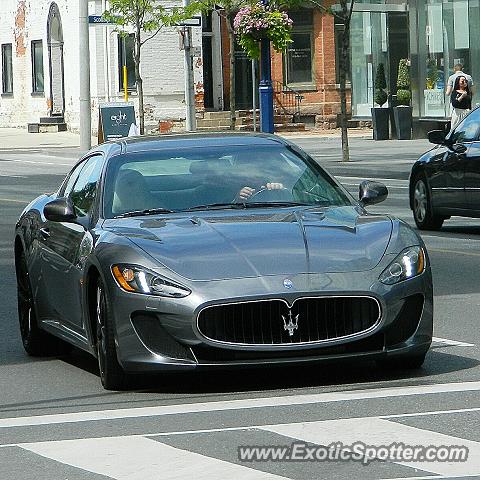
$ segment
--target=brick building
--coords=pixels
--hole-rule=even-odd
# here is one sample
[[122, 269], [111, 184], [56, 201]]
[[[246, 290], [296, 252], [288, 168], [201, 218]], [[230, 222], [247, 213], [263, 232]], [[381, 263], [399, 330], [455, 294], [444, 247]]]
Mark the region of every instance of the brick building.
[[[279, 53], [272, 50], [272, 79], [277, 104], [291, 103], [293, 96], [297, 94], [302, 97], [300, 111], [301, 119], [311, 125], [327, 128], [335, 127], [337, 115], [340, 111], [339, 82], [336, 67], [338, 62], [335, 39], [340, 33], [343, 25], [337, 23], [334, 16], [326, 14], [317, 9], [304, 9], [288, 12], [294, 23], [292, 35], [293, 42], [285, 53]], [[221, 63], [222, 77], [223, 87], [221, 91], [222, 101], [215, 104], [214, 99], [219, 94], [208, 93], [207, 81], [209, 74], [207, 70], [212, 68], [213, 62], [205, 61], [210, 52], [204, 52], [205, 105], [206, 109], [218, 109], [221, 105], [228, 109], [230, 64], [229, 59], [229, 43], [225, 24], [220, 21], [220, 32], [214, 30], [213, 35], [221, 38]], [[236, 79], [236, 105], [238, 109], [252, 109], [254, 88], [251, 62], [240, 48], [236, 47], [235, 75]], [[212, 35], [211, 20], [204, 23], [204, 34]]]

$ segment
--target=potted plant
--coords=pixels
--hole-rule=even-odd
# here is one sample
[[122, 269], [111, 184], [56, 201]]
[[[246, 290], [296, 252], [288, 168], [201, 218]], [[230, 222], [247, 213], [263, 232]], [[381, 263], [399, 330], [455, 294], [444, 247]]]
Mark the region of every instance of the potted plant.
[[412, 135], [412, 108], [410, 105], [411, 98], [410, 81], [410, 77], [408, 63], [407, 59], [401, 59], [399, 63], [397, 82], [397, 105], [394, 109], [394, 113], [397, 135], [398, 140], [406, 139], [411, 139]]
[[387, 102], [388, 96], [385, 90], [386, 84], [385, 72], [383, 63], [380, 63], [377, 67], [374, 88], [374, 101], [377, 106], [376, 106], [371, 109], [373, 128], [373, 136], [374, 140], [385, 140], [389, 139], [389, 109], [384, 107], [385, 103]]
[[277, 51], [285, 51], [290, 43], [292, 42], [291, 33], [293, 22], [286, 12], [276, 9], [272, 4], [268, 5], [259, 2], [252, 5], [248, 5], [241, 8], [236, 15], [234, 21], [234, 31], [237, 36], [239, 44], [251, 59], [258, 59], [260, 56], [260, 42], [262, 38], [268, 38], [273, 48]]

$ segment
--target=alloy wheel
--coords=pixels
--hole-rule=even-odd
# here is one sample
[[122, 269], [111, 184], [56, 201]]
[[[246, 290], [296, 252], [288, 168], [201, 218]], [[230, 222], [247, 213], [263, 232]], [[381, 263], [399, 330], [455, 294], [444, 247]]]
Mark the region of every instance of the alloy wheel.
[[25, 346], [27, 345], [32, 332], [32, 325], [34, 312], [33, 311], [33, 300], [29, 283], [28, 273], [26, 269], [25, 261], [19, 261], [19, 269], [17, 278], [18, 298], [18, 303], [19, 321], [22, 340]]
[[415, 185], [414, 194], [414, 209], [415, 215], [417, 219], [420, 223], [424, 222], [426, 218], [428, 204], [427, 191], [426, 186], [423, 180], [418, 180]]

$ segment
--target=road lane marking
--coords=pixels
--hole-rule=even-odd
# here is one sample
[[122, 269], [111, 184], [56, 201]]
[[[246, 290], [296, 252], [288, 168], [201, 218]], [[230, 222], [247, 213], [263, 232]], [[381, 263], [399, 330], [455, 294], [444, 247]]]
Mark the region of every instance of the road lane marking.
[[462, 255], [480, 257], [480, 253], [470, 252], [461, 251], [457, 250], [441, 249], [429, 247], [427, 245], [427, 251], [429, 252], [433, 251], [441, 253], [459, 254]]
[[[100, 438], [139, 437], [146, 437], [151, 438], [177, 436], [218, 433], [234, 431], [247, 431], [272, 428], [285, 424], [259, 424], [255, 425], [244, 425], [233, 427], [222, 427], [206, 429], [171, 431], [149, 433], [117, 435]], [[382, 419], [386, 420], [418, 417], [439, 416], [480, 412], [480, 407], [473, 407], [472, 408], [445, 410], [407, 413], [378, 415], [363, 417], [352, 417], [346, 418], [343, 420], [376, 419]], [[24, 443], [0, 444], [0, 448], [10, 448], [22, 446]], [[301, 422], [305, 424], [318, 422], [317, 420]], [[78, 437], [79, 440], [85, 437]], [[42, 441], [34, 443], [43, 443]]]
[[139, 407], [124, 409], [115, 409], [77, 412], [73, 413], [53, 414], [34, 416], [4, 418], [0, 420], [0, 428], [4, 428], [81, 422], [171, 415], [260, 408], [314, 404], [384, 398], [394, 398], [398, 397], [446, 393], [480, 391], [480, 381], [424, 385], [413, 385], [401, 387], [393, 387], [300, 395], [283, 396], [266, 398], [257, 398], [172, 405], [165, 405], [150, 407]]
[[475, 344], [446, 339], [437, 337], [433, 337], [432, 340], [438, 343], [442, 345], [438, 345], [435, 346], [440, 346], [445, 345], [443, 346], [448, 346], [469, 347], [475, 347]]
[[338, 442], [348, 445], [358, 442], [362, 442], [367, 445], [386, 446], [396, 443], [402, 443], [409, 446], [464, 446], [468, 448], [469, 452], [467, 461], [461, 462], [397, 461], [393, 463], [442, 475], [467, 475], [480, 474], [480, 443], [473, 441], [382, 419], [376, 418], [360, 418], [358, 419], [342, 419], [303, 423], [293, 423], [261, 428], [263, 430], [317, 445], [328, 445]]
[[0, 201], [15, 203], [20, 203], [26, 205], [32, 200], [27, 200], [23, 201], [23, 200], [10, 199], [4, 198], [0, 198]]
[[405, 183], [409, 183], [409, 179], [402, 179], [384, 178], [380, 178], [368, 176], [364, 177], [352, 176], [339, 175], [335, 175], [333, 176], [337, 179], [352, 180], [364, 181], [362, 180], [371, 180], [378, 181], [384, 183], [391, 183], [389, 184], [397, 183], [400, 185], [404, 185]]
[[16, 159], [14, 160], [8, 160], [9, 162], [22, 163], [38, 165], [42, 165], [61, 166], [73, 166], [73, 163], [68, 163], [48, 162], [36, 161], [22, 160]]
[[134, 480], [183, 479], [192, 477], [199, 480], [221, 479], [264, 480], [278, 480], [286, 478], [251, 468], [167, 445], [147, 438], [126, 436], [126, 437], [68, 440], [26, 444], [22, 444], [21, 448], [50, 459], [97, 474], [120, 480]]

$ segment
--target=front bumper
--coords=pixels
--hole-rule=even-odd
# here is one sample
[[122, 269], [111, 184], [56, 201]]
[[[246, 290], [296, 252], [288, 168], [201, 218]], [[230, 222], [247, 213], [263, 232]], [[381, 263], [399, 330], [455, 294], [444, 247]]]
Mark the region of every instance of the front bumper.
[[[392, 286], [384, 285], [378, 281], [379, 272], [383, 270], [383, 264], [371, 271], [327, 274], [302, 274], [290, 277], [295, 288], [286, 291], [283, 282], [287, 276], [277, 276], [204, 282], [195, 282], [192, 294], [184, 298], [172, 299], [125, 293], [113, 281], [109, 282], [108, 294], [114, 316], [118, 360], [127, 372], [149, 372], [242, 366], [275, 365], [348, 359], [377, 359], [425, 354], [431, 344], [433, 324], [433, 298], [431, 273], [429, 267], [419, 276]], [[221, 345], [202, 336], [196, 325], [197, 313], [205, 306], [231, 302], [238, 302], [281, 297], [291, 304], [297, 297], [326, 296], [356, 296], [361, 295], [374, 297], [381, 305], [382, 316], [375, 328], [349, 337], [306, 344], [264, 345]]]

